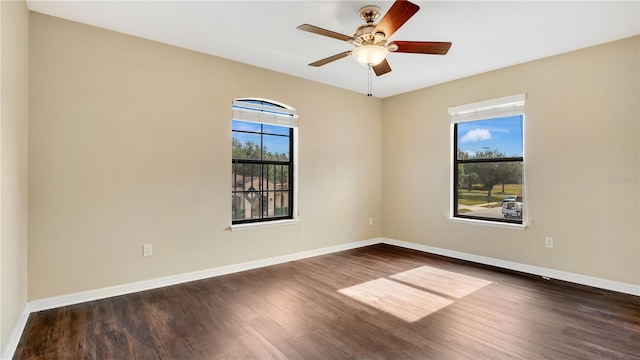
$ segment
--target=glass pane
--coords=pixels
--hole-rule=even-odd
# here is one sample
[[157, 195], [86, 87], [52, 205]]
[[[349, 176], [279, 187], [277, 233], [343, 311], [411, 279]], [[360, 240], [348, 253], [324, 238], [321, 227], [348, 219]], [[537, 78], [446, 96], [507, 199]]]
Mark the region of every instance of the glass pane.
[[288, 127], [279, 126], [273, 125], [263, 124], [263, 133], [268, 134], [286, 135], [287, 137], [290, 133], [290, 128]]
[[459, 215], [471, 216], [487, 218], [522, 220], [523, 208], [522, 162], [488, 162], [484, 163], [458, 164], [457, 203], [457, 210]]
[[522, 157], [523, 153], [523, 142], [522, 129], [523, 119], [522, 115], [513, 116], [493, 119], [464, 122], [456, 124], [457, 130], [457, 159], [478, 158], [491, 158]]
[[262, 191], [267, 182], [262, 175], [262, 165], [258, 164], [239, 164], [235, 163], [232, 168], [232, 212], [233, 220], [253, 219], [265, 217], [266, 210], [262, 208], [267, 204], [264, 200]]
[[232, 159], [242, 159], [261, 160], [261, 152], [260, 148], [261, 140], [261, 135], [257, 134], [237, 132], [233, 132], [232, 145]]
[[264, 151], [263, 156], [263, 160], [268, 160], [289, 161], [289, 137], [268, 135], [263, 135], [263, 147]]
[[260, 178], [260, 167], [252, 164], [233, 164], [232, 169], [232, 216], [234, 220], [250, 219], [252, 215], [252, 204], [249, 200], [250, 195], [255, 193], [254, 185], [259, 185], [259, 181], [255, 181]]
[[256, 123], [237, 120], [232, 120], [232, 130], [256, 132], [261, 132], [261, 124]]

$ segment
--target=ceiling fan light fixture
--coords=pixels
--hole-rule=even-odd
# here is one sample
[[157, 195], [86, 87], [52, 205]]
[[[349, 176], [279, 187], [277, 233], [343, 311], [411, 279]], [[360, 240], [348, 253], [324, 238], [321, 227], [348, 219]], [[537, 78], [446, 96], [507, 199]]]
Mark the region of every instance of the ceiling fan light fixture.
[[386, 47], [377, 45], [364, 45], [353, 49], [352, 54], [356, 61], [361, 64], [366, 66], [369, 65], [374, 66], [379, 64], [384, 61], [389, 51]]
[[389, 52], [440, 55], [445, 55], [451, 46], [451, 42], [402, 41], [397, 39], [388, 44], [389, 38], [411, 18], [417, 13], [420, 7], [406, 0], [396, 0], [379, 22], [375, 22], [380, 15], [380, 8], [372, 5], [360, 8], [360, 17], [365, 20], [365, 24], [360, 25], [352, 36], [346, 35], [308, 24], [303, 24], [297, 27], [301, 30], [347, 42], [353, 46], [352, 50], [347, 51], [310, 63], [309, 66], [319, 67], [352, 55], [357, 62], [369, 68], [368, 74], [375, 73], [376, 77], [392, 72], [390, 65], [385, 59]]

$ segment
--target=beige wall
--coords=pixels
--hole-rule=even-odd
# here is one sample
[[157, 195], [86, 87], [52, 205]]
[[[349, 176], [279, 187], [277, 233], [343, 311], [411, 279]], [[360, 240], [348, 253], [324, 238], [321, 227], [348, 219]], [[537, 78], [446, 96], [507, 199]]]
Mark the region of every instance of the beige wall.
[[[640, 284], [639, 189], [640, 57], [640, 36], [492, 72], [389, 98], [384, 100], [383, 151], [383, 233], [385, 237], [632, 284]], [[525, 128], [525, 163], [530, 227], [523, 231], [448, 222], [450, 195], [450, 123], [447, 107], [510, 95], [517, 93], [527, 93]], [[544, 247], [544, 236], [554, 236], [555, 246], [552, 250]]]
[[[33, 300], [298, 252], [378, 237], [382, 234], [380, 221], [369, 227], [368, 217], [380, 218], [382, 190], [382, 100], [242, 64], [35, 13], [31, 13], [31, 32], [29, 166], [29, 300]], [[230, 232], [231, 206], [230, 182], [231, 178], [231, 100], [241, 97], [259, 97], [279, 101], [295, 107], [299, 113], [299, 199], [301, 223], [294, 225], [256, 230]], [[153, 257], [142, 258], [142, 243], [153, 243]]]
[[0, 159], [0, 356], [6, 355], [8, 342], [26, 305], [27, 297], [27, 141], [28, 117], [28, 50], [29, 14], [24, 1], [0, 1]]

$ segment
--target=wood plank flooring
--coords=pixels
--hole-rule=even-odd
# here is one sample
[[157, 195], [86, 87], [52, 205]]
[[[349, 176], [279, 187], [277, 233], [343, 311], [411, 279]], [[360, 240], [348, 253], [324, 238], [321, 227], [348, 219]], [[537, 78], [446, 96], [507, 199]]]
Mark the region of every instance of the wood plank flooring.
[[31, 314], [13, 359], [484, 359], [640, 359], [640, 298], [633, 296], [518, 273], [386, 245], [376, 245], [239, 273]]

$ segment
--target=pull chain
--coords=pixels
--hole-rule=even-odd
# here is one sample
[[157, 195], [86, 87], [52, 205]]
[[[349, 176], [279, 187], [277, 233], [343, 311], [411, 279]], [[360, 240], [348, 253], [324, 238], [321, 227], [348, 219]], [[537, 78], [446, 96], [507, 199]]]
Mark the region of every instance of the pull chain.
[[373, 72], [371, 64], [368, 64], [368, 89], [367, 96], [372, 96], [372, 72]]

